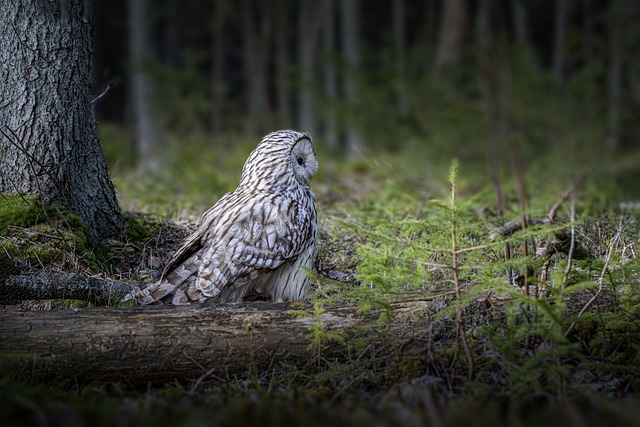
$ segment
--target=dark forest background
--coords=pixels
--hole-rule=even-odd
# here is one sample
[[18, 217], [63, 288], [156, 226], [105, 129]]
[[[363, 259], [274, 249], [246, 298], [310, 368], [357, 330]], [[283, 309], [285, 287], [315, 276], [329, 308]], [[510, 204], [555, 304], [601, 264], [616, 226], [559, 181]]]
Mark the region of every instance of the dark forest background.
[[256, 139], [277, 127], [309, 131], [321, 146], [350, 154], [370, 150], [417, 152], [427, 145], [440, 154], [489, 162], [494, 171], [513, 150], [524, 160], [543, 154], [573, 158], [581, 165], [601, 150], [638, 148], [640, 106], [640, 2], [629, 0], [546, 0], [526, 1], [414, 0], [234, 1], [159, 0], [115, 1], [97, 0], [94, 12], [95, 40], [93, 79], [96, 114], [108, 159], [125, 167], [134, 166], [139, 170], [159, 172], [173, 146], [205, 141], [223, 151], [221, 140], [241, 134]]

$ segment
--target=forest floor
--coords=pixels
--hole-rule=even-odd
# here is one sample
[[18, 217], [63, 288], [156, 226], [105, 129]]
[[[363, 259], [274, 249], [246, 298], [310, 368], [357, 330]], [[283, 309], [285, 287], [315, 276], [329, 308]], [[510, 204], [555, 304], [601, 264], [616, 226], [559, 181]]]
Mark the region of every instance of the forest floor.
[[[169, 384], [132, 384], [126, 380], [104, 383], [75, 378], [54, 378], [24, 369], [16, 370], [10, 354], [0, 357], [0, 412], [4, 425], [285, 425], [538, 425], [640, 425], [640, 213], [632, 194], [611, 195], [617, 179], [629, 170], [595, 172], [577, 186], [575, 177], [548, 179], [533, 166], [527, 176], [528, 198], [523, 205], [515, 178], [503, 175], [504, 212], [497, 213], [494, 191], [483, 169], [463, 162], [458, 170], [448, 161], [430, 161], [401, 153], [373, 155], [337, 160], [335, 153], [320, 152], [320, 172], [313, 182], [320, 217], [319, 252], [310, 299], [321, 307], [336, 304], [354, 304], [360, 311], [377, 313], [379, 327], [384, 331], [392, 302], [435, 297], [448, 301], [437, 315], [451, 320], [450, 339], [433, 346], [398, 349], [393, 347], [375, 348], [368, 343], [342, 342], [352, 356], [342, 361], [322, 358], [322, 342], [333, 340], [330, 330], [310, 334], [309, 346], [318, 352], [305, 366], [279, 365], [260, 373], [248, 365], [245, 375], [177, 379]], [[170, 177], [149, 182], [130, 172], [116, 170], [114, 174], [120, 201], [131, 223], [124, 239], [91, 244], [79, 224], [67, 215], [30, 216], [31, 206], [7, 199], [0, 210], [1, 246], [25, 271], [76, 272], [129, 283], [152, 282], [183, 239], [197, 224], [198, 216], [227, 191], [233, 189], [248, 149], [241, 146], [222, 158], [200, 158], [201, 164], [185, 169], [178, 159]], [[78, 301], [23, 301], [24, 310], [55, 310], [84, 305]], [[207, 152], [201, 146], [192, 153]]]

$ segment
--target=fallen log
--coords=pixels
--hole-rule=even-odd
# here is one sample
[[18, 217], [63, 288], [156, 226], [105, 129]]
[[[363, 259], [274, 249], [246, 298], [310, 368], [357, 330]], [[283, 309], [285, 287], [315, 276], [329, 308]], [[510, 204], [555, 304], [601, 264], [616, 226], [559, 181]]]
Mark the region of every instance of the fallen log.
[[327, 333], [343, 333], [345, 337], [363, 334], [371, 342], [370, 351], [379, 351], [381, 346], [390, 346], [390, 336], [397, 353], [416, 355], [425, 351], [432, 343], [446, 336], [448, 340], [454, 339], [455, 328], [445, 320], [439, 320], [440, 327], [434, 329], [429, 313], [433, 312], [434, 300], [393, 303], [393, 316], [385, 327], [377, 326], [377, 313], [358, 315], [354, 306], [325, 307], [322, 313], [309, 317], [300, 315], [300, 309], [313, 313], [310, 303], [255, 303], [179, 306], [146, 306], [107, 308], [98, 307], [52, 311], [25, 311], [9, 305], [0, 312], [0, 350], [5, 354], [29, 354], [29, 370], [72, 377], [105, 380], [123, 380], [140, 383], [204, 377], [211, 375], [221, 377], [279, 366], [303, 366], [314, 358], [345, 361], [352, 357], [346, 343], [326, 342], [320, 347], [311, 349], [308, 335], [311, 326], [321, 326]]

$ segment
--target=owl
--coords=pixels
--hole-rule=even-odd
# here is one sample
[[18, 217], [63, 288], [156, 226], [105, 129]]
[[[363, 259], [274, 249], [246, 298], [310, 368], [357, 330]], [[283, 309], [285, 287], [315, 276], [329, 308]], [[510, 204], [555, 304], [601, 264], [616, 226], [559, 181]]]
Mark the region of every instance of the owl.
[[188, 237], [164, 270], [160, 280], [137, 292], [135, 298], [139, 304], [187, 304], [206, 302], [239, 302], [248, 294], [258, 294], [276, 301], [303, 299], [308, 288], [307, 270], [312, 269], [316, 253], [317, 210], [310, 182], [318, 166], [311, 137], [305, 133], [289, 130], [282, 130], [267, 134], [248, 158], [244, 166], [237, 190], [223, 196], [214, 206], [204, 213], [200, 227]]

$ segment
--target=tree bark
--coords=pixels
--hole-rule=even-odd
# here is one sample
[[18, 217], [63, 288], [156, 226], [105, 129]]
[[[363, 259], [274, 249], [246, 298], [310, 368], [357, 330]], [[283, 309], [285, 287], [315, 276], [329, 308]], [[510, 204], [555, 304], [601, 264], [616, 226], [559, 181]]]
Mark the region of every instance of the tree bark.
[[[351, 106], [354, 111], [360, 97], [357, 75], [360, 68], [360, 52], [359, 48], [360, 34], [360, 4], [359, 0], [340, 0], [341, 30], [343, 62], [346, 67], [343, 86], [346, 100]], [[352, 123], [346, 123], [346, 139], [347, 149], [356, 150], [360, 148], [362, 144], [360, 133]]]
[[443, 2], [439, 30], [438, 40], [434, 64], [434, 68], [438, 69], [448, 64], [454, 63], [461, 57], [467, 35], [469, 20], [469, 14], [467, 0], [448, 0]]
[[0, 63], [4, 64], [0, 71], [0, 192], [37, 194], [45, 204], [57, 204], [77, 215], [87, 224], [93, 236], [102, 238], [117, 236], [123, 231], [124, 223], [96, 133], [96, 125], [90, 98], [91, 76], [90, 70], [92, 46], [90, 17], [83, 13], [83, 2], [79, 0], [60, 2], [53, 0], [32, 1], [26, 0], [0, 0]]
[[291, 69], [292, 65], [290, 55], [290, 49], [289, 45], [291, 38], [290, 24], [293, 19], [293, 13], [291, 13], [292, 3], [286, 0], [278, 0], [276, 3], [274, 22], [276, 26], [275, 31], [275, 55], [276, 59], [275, 64], [275, 93], [278, 112], [278, 118], [279, 128], [286, 129], [291, 128], [293, 123], [292, 100], [292, 85], [290, 81], [292, 77]]
[[631, 15], [627, 2], [627, 0], [619, 0], [611, 5], [611, 12], [609, 38], [609, 62], [608, 77], [609, 83], [608, 87], [609, 103], [608, 113], [609, 127], [608, 143], [611, 148], [619, 148], [621, 144], [621, 126], [623, 87], [623, 42], [626, 30], [625, 25], [625, 17]]
[[298, 106], [299, 112], [299, 128], [313, 135], [316, 135], [315, 103], [313, 90], [314, 86], [316, 64], [315, 62], [317, 46], [317, 35], [319, 16], [313, 7], [315, 3], [307, 0], [305, 1], [300, 1], [298, 5], [298, 58], [300, 70], [300, 82]]
[[531, 41], [529, 33], [528, 14], [527, 6], [523, 0], [512, 0], [510, 4], [511, 8], [515, 39], [517, 44], [523, 49], [530, 53], [531, 45]]
[[[0, 351], [31, 355], [25, 363], [30, 372], [56, 373], [68, 377], [107, 380], [126, 380], [132, 383], [204, 378], [210, 375], [224, 377], [285, 366], [290, 370], [292, 366], [303, 367], [308, 364], [350, 360], [353, 356], [348, 349], [349, 337], [355, 334], [369, 341], [368, 353], [383, 357], [392, 344], [396, 355], [415, 356], [423, 353], [439, 341], [453, 342], [455, 331], [450, 320], [433, 318], [434, 301], [413, 301], [392, 304], [393, 314], [387, 326], [376, 326], [377, 312], [359, 316], [355, 306], [326, 307], [322, 313], [311, 317], [298, 315], [301, 309], [313, 314], [313, 308], [307, 303], [254, 303], [182, 306], [148, 306], [125, 308], [92, 308], [52, 311], [22, 311], [10, 306], [0, 312]], [[312, 326], [322, 327], [323, 331], [343, 334], [345, 343], [326, 342], [313, 347], [307, 337]]]
[[568, 0], [556, 0], [555, 4], [554, 19], [554, 32], [553, 47], [552, 70], [552, 76], [555, 84], [558, 85], [562, 84], [564, 76], [565, 58], [565, 36], [567, 24], [569, 8], [569, 4]]
[[150, 0], [132, 0], [128, 2], [129, 58], [131, 67], [130, 80], [130, 97], [133, 109], [134, 123], [135, 144], [137, 151], [137, 166], [139, 170], [156, 175], [160, 174], [163, 166], [160, 154], [160, 134], [157, 130], [157, 124], [151, 106], [152, 85], [145, 69], [151, 57]]
[[9, 304], [27, 300], [41, 300], [62, 299], [86, 301], [99, 306], [106, 306], [120, 303], [126, 296], [132, 293], [132, 286], [103, 279], [71, 273], [53, 276], [31, 274], [27, 275], [7, 275], [0, 274], [0, 304]]
[[212, 132], [214, 136], [218, 136], [225, 130], [223, 114], [223, 105], [226, 99], [226, 94], [227, 90], [225, 82], [226, 70], [226, 57], [225, 53], [227, 40], [225, 36], [226, 31], [226, 23], [228, 15], [228, 7], [226, 3], [218, 0], [213, 0], [213, 7], [214, 11], [211, 44], [211, 67], [212, 103]]
[[408, 112], [408, 104], [406, 88], [406, 57], [407, 45], [406, 41], [405, 6], [404, 0], [395, 0], [392, 5], [393, 36], [394, 52], [395, 76], [395, 89], [399, 110], [403, 113]]
[[[324, 88], [326, 99], [326, 103], [324, 107], [324, 140], [329, 147], [338, 148], [338, 123], [336, 111], [336, 102], [338, 98], [338, 82], [335, 62], [325, 59], [322, 63], [322, 68], [324, 80]], [[323, 49], [326, 56], [335, 55], [336, 49], [335, 0], [325, 0], [323, 4]]]
[[270, 24], [268, 14], [262, 9], [265, 5], [249, 0], [243, 0], [242, 5], [242, 17], [243, 57], [244, 77], [245, 81], [244, 86], [246, 102], [247, 118], [246, 126], [249, 134], [263, 133], [265, 118], [268, 108], [267, 83], [268, 77], [266, 43]]

